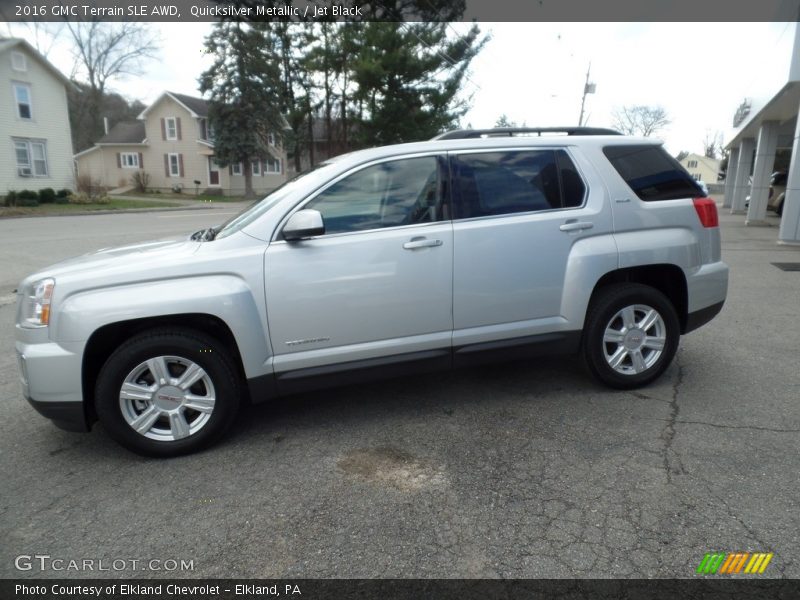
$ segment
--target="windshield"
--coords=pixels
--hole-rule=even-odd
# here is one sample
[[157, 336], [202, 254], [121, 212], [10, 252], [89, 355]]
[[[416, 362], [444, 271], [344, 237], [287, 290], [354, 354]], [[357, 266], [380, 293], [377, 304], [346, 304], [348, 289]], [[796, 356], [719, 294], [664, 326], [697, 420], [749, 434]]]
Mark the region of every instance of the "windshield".
[[330, 165], [330, 161], [317, 165], [309, 170], [299, 174], [279, 187], [274, 190], [261, 200], [257, 201], [236, 216], [230, 219], [217, 229], [214, 239], [220, 239], [228, 236], [240, 230], [260, 217], [295, 190], [302, 180], [322, 167]]

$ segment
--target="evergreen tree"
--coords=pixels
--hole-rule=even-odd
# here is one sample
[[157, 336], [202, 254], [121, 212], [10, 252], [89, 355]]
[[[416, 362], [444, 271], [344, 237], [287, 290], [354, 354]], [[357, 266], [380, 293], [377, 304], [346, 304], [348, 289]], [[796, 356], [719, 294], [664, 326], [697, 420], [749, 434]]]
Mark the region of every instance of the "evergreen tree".
[[214, 64], [200, 76], [200, 91], [209, 95], [209, 123], [214, 129], [215, 160], [223, 167], [241, 162], [245, 179], [245, 197], [254, 197], [251, 162], [270, 156], [268, 133], [278, 134], [282, 131], [284, 122], [279, 109], [281, 102], [281, 78], [280, 63], [274, 36], [269, 35], [262, 24], [251, 25], [239, 22], [222, 22], [217, 24], [206, 40], [206, 50], [215, 57]]
[[482, 48], [486, 40], [481, 38], [479, 28], [475, 25], [466, 34], [450, 38], [447, 34], [448, 23], [410, 23], [370, 22], [365, 25], [361, 44], [353, 66], [353, 78], [357, 85], [356, 100], [364, 105], [365, 113], [358, 131], [361, 145], [376, 145], [428, 139], [443, 131], [457, 126], [459, 119], [467, 110], [467, 100], [461, 94], [470, 62]]

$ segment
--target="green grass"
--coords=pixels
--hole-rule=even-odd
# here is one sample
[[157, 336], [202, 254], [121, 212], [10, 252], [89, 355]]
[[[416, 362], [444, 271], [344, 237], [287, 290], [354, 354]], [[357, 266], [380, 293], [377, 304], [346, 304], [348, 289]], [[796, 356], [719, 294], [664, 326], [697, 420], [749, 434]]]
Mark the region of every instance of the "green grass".
[[21, 216], [29, 215], [34, 216], [61, 215], [66, 214], [95, 211], [169, 207], [179, 207], [179, 203], [164, 201], [158, 201], [113, 199], [109, 202], [104, 204], [44, 204], [34, 207], [0, 207], [0, 217]]
[[199, 194], [195, 195], [193, 192], [187, 191], [183, 193], [174, 193], [170, 192], [158, 193], [149, 192], [145, 193], [131, 191], [123, 195], [134, 197], [142, 197], [158, 199], [175, 199], [197, 201], [220, 202], [242, 202], [248, 200], [242, 196], [227, 196], [221, 195]]

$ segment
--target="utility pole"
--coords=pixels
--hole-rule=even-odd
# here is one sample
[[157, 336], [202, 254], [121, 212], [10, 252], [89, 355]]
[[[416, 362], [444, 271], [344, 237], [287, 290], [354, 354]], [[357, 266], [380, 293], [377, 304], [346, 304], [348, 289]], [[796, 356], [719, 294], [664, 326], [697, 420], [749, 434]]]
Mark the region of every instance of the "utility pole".
[[586, 95], [595, 93], [596, 88], [596, 84], [589, 82], [591, 64], [590, 62], [587, 70], [586, 77], [582, 99], [581, 103], [581, 107], [578, 126], [583, 126], [584, 122], [584, 109], [585, 105]]

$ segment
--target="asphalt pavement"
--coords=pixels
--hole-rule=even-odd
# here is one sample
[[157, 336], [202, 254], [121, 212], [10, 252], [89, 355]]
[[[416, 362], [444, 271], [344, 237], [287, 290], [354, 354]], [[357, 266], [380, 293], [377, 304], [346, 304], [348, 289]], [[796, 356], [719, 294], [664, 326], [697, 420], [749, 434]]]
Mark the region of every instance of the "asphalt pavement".
[[[692, 577], [705, 552], [775, 552], [764, 576], [800, 578], [799, 442], [800, 424], [800, 272], [781, 272], [772, 262], [800, 262], [800, 248], [776, 245], [777, 227], [746, 228], [741, 217], [721, 213], [724, 258], [732, 268], [729, 295], [724, 311], [710, 324], [684, 337], [674, 364], [656, 384], [630, 393], [607, 389], [594, 382], [575, 361], [548, 359], [381, 382], [296, 396], [247, 410], [224, 442], [203, 453], [169, 460], [144, 459], [119, 448], [98, 425], [90, 435], [59, 431], [27, 405], [20, 394], [13, 351], [14, 305], [0, 307], [0, 577], [260, 577], [408, 577], [433, 578]], [[96, 248], [192, 231], [229, 218], [220, 210], [0, 220], [0, 297], [9, 293], [26, 273], [53, 261]], [[108, 569], [54, 570], [54, 559], [103, 561]], [[45, 569], [18, 570], [18, 556], [50, 555]], [[165, 573], [174, 561], [187, 569]]]

